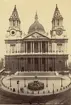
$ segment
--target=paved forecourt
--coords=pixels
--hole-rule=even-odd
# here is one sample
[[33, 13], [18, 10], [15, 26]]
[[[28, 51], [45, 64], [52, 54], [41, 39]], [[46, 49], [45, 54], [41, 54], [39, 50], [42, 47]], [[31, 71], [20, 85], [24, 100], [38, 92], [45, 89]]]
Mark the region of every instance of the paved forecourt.
[[[15, 94], [25, 95], [30, 96], [43, 96], [47, 95], [56, 94], [62, 92], [63, 92], [69, 89], [71, 82], [71, 78], [70, 80], [69, 76], [63, 76], [56, 73], [47, 73], [49, 72], [45, 73], [44, 71], [44, 76], [43, 74], [42, 76], [43, 72], [41, 73], [37, 72], [36, 73], [32, 72], [34, 73], [23, 72], [23, 73], [21, 72], [17, 73], [19, 72], [15, 73], [14, 75], [7, 76], [2, 78], [2, 88], [6, 91], [11, 92]], [[42, 83], [44, 83], [44, 89], [38, 90], [32, 90], [28, 89], [28, 84], [33, 82], [34, 81], [38, 81]]]

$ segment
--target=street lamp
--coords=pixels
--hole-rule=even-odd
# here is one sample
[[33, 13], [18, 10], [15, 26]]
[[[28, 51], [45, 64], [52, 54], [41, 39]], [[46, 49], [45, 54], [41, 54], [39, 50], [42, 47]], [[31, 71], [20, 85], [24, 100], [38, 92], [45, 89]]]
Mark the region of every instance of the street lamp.
[[17, 82], [18, 90], [18, 94], [19, 92], [19, 79]]
[[10, 88], [11, 86], [11, 77], [10, 79]]
[[24, 87], [26, 87], [26, 79], [24, 77]]
[[19, 57], [18, 59], [18, 76], [19, 74]]
[[48, 87], [48, 78], [46, 78], [46, 87]]
[[70, 85], [71, 83], [71, 77], [69, 75], [70, 81]]
[[53, 84], [53, 95], [54, 93], [54, 82]]
[[71, 76], [70, 78], [70, 84], [71, 82]]
[[63, 82], [61, 77], [61, 87], [63, 87]]

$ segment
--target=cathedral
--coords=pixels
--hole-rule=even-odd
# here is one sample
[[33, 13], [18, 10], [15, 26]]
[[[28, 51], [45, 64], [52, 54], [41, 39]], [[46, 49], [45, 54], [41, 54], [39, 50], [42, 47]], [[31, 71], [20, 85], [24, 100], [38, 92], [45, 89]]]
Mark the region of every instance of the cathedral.
[[25, 36], [23, 33], [20, 27], [21, 23], [16, 6], [16, 4], [14, 8], [14, 9], [11, 16], [10, 15], [9, 22], [9, 27], [7, 31], [7, 35], [5, 37], [5, 44], [6, 48], [5, 57], [5, 69], [12, 72], [21, 71], [54, 71], [66, 71], [67, 67], [67, 62], [68, 58], [67, 47], [68, 39], [66, 34], [66, 30], [64, 29], [63, 22], [63, 18], [57, 5], [56, 5], [54, 13], [52, 20], [52, 27], [49, 34], [50, 36], [49, 38], [48, 35], [45, 30], [43, 26], [39, 21], [37, 13], [35, 15], [34, 23], [30, 26], [27, 34]]

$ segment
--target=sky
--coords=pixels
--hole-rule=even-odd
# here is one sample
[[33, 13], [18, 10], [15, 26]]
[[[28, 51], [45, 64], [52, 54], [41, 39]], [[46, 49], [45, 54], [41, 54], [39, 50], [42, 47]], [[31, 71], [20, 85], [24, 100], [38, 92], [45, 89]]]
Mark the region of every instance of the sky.
[[44, 27], [45, 31], [49, 34], [52, 27], [52, 24], [51, 23], [54, 12], [56, 5], [57, 4], [61, 14], [63, 17], [64, 18], [63, 23], [64, 27], [66, 30], [69, 41], [68, 42], [68, 52], [70, 56], [71, 54], [71, 0], [0, 0], [0, 57], [3, 57], [5, 52], [5, 44], [4, 40], [7, 33], [7, 32], [9, 25], [9, 20], [8, 20], [12, 13], [14, 6], [16, 5], [18, 12], [21, 22], [21, 28], [24, 34], [25, 32], [27, 35], [28, 30], [30, 26], [34, 21], [34, 17], [36, 12], [36, 10], [38, 15], [39, 21]]

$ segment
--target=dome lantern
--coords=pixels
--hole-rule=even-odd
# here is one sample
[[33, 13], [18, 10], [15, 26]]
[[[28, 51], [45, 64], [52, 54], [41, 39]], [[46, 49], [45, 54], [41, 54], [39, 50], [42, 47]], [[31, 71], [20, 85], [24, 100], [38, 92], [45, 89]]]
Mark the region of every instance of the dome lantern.
[[38, 16], [36, 11], [35, 17], [35, 21], [39, 20], [38, 19]]

